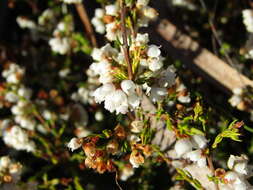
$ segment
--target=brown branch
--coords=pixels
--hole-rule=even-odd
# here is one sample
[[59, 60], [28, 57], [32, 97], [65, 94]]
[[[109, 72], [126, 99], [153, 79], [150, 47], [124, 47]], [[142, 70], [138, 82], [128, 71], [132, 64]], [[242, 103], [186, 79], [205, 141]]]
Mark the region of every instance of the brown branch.
[[82, 3], [79, 3], [75, 4], [75, 7], [84, 26], [85, 30], [87, 33], [88, 37], [91, 41], [93, 47], [97, 47], [97, 43], [95, 35], [87, 13], [85, 8], [83, 4]]
[[[212, 157], [211, 156], [207, 156], [208, 165], [213, 174], [214, 177], [215, 174], [215, 169], [213, 163]], [[217, 183], [215, 183], [215, 186], [216, 190], [219, 190], [219, 187]]]
[[123, 41], [123, 45], [122, 46], [124, 54], [125, 59], [127, 63], [128, 75], [129, 80], [132, 80], [133, 79], [133, 75], [131, 62], [130, 60], [128, 44], [127, 39], [127, 35], [125, 22], [126, 12], [126, 7], [124, 1], [125, 0], [120, 0], [121, 12], [121, 29]]
[[34, 111], [33, 113], [34, 115], [40, 122], [45, 128], [46, 126], [47, 131], [50, 131], [51, 130], [50, 127], [43, 118], [37, 111]]

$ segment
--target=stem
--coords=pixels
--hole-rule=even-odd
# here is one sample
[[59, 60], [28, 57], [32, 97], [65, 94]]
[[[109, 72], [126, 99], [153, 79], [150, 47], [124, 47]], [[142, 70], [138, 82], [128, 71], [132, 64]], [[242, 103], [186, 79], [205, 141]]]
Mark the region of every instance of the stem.
[[47, 131], [51, 131], [51, 130], [48, 124], [47, 123], [40, 114], [36, 111], [33, 112], [34, 115], [40, 122], [45, 128], [46, 126]]
[[97, 47], [97, 43], [95, 35], [87, 13], [85, 8], [83, 4], [79, 3], [75, 4], [75, 7], [84, 26], [85, 30], [86, 31], [88, 36], [91, 41], [93, 47]]
[[133, 75], [131, 62], [130, 60], [128, 44], [127, 39], [127, 35], [125, 23], [126, 11], [126, 7], [124, 1], [125, 0], [120, 0], [121, 12], [121, 27], [123, 42], [122, 49], [123, 47], [124, 56], [127, 63], [128, 74], [128, 78], [131, 80], [133, 79]]
[[[215, 168], [214, 167], [212, 158], [209, 156], [207, 156], [208, 165], [211, 170], [213, 174], [214, 176], [215, 174]], [[219, 190], [219, 188], [218, 184], [215, 183], [215, 186], [216, 190]]]

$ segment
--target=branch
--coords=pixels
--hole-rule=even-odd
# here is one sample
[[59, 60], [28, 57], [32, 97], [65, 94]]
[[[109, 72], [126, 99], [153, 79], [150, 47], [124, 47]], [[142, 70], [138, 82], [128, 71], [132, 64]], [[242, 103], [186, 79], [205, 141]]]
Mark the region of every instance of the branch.
[[[207, 159], [209, 167], [213, 174], [214, 177], [215, 175], [215, 169], [213, 164], [213, 160], [211, 156], [207, 156]], [[218, 184], [215, 183], [215, 186], [216, 190], [219, 190], [219, 188]]]
[[93, 47], [97, 47], [97, 43], [95, 35], [91, 24], [87, 13], [85, 8], [83, 4], [79, 3], [77, 3], [76, 5], [75, 3], [75, 7], [84, 26], [85, 30], [86, 31], [88, 36], [91, 41]]
[[132, 80], [133, 79], [133, 75], [131, 61], [130, 61], [128, 45], [127, 39], [127, 35], [125, 23], [126, 11], [126, 7], [124, 1], [125, 0], [120, 0], [121, 14], [121, 27], [123, 42], [123, 46], [122, 46], [124, 54], [125, 59], [127, 63], [128, 72], [128, 76], [129, 80]]

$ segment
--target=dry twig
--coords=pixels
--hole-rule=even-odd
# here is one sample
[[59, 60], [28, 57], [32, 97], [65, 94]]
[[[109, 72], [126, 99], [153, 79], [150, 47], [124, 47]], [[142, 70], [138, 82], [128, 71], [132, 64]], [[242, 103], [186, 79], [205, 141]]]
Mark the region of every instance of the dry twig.
[[79, 3], [75, 4], [76, 9], [83, 24], [88, 36], [91, 41], [93, 47], [97, 47], [97, 43], [95, 35], [87, 13], [85, 8], [83, 4]]

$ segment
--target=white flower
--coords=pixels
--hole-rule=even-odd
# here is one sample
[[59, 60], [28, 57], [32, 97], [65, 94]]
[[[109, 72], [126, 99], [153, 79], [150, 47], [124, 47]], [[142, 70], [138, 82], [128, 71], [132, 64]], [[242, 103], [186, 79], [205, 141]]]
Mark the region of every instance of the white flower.
[[242, 102], [242, 97], [238, 95], [234, 95], [229, 99], [229, 103], [234, 107], [235, 107]]
[[144, 163], [144, 158], [141, 153], [140, 154], [137, 150], [133, 150], [131, 154], [130, 155], [129, 161], [133, 167], [133, 168], [137, 168], [142, 164]]
[[101, 34], [103, 34], [105, 31], [105, 26], [101, 19], [97, 18], [98, 17], [93, 17], [91, 20], [91, 22], [95, 28], [95, 31]]
[[132, 108], [136, 108], [140, 105], [141, 99], [136, 93], [132, 93], [134, 94], [130, 94], [128, 97], [128, 103]]
[[156, 58], [160, 56], [161, 52], [158, 46], [154, 45], [150, 45], [148, 48], [147, 53], [148, 56], [154, 58]]
[[70, 46], [69, 39], [65, 37], [63, 38], [51, 38], [49, 41], [49, 45], [50, 45], [52, 50], [62, 55], [66, 54], [70, 49]]
[[23, 110], [22, 107], [17, 106], [19, 105], [14, 105], [11, 109], [12, 114], [17, 115], [19, 115], [23, 114]]
[[136, 86], [134, 82], [131, 80], [123, 80], [121, 83], [121, 89], [128, 95], [134, 93], [135, 93]]
[[70, 150], [71, 149], [72, 152], [77, 149], [81, 147], [82, 145], [82, 140], [77, 138], [72, 138], [68, 144], [67, 146]]
[[62, 78], [68, 77], [66, 76], [70, 73], [70, 69], [68, 68], [66, 68], [59, 71], [59, 76]]
[[98, 9], [95, 9], [95, 17], [102, 19], [104, 17], [105, 13], [104, 9], [100, 8], [96, 8]]
[[222, 190], [226, 189], [231, 190], [249, 190], [253, 188], [251, 186], [251, 188], [247, 185], [245, 180], [240, 178], [240, 176], [235, 172], [229, 171], [229, 173], [228, 171], [224, 177], [225, 181], [226, 179], [227, 184], [225, 185], [221, 185], [222, 188], [220, 189]]
[[10, 75], [9, 75], [6, 80], [8, 83], [15, 83], [15, 84], [19, 82], [19, 80], [16, 74], [14, 73]]
[[157, 57], [159, 58], [155, 58], [149, 59], [149, 64], [148, 62], [149, 65], [148, 66], [150, 70], [154, 72], [160, 70], [163, 66], [163, 61], [162, 57]]
[[197, 162], [197, 165], [200, 167], [205, 167], [206, 165], [206, 157], [202, 155], [202, 151], [200, 150], [201, 149], [197, 150], [186, 153], [185, 157], [189, 159], [194, 162]]
[[193, 135], [192, 137], [192, 141], [194, 145], [197, 145], [197, 149], [198, 148], [202, 149], [206, 147], [207, 145], [208, 140], [204, 137], [206, 136], [200, 135]]
[[102, 59], [102, 57], [103, 53], [101, 49], [95, 48], [94, 48], [91, 54], [92, 58], [97, 61], [103, 60]]
[[103, 113], [101, 111], [97, 111], [95, 114], [95, 117], [96, 121], [102, 121], [104, 118]]
[[247, 31], [252, 33], [253, 31], [253, 14], [251, 9], [246, 9], [242, 11], [243, 19], [243, 23], [245, 24]]
[[178, 156], [180, 157], [185, 154], [191, 151], [192, 151], [193, 146], [191, 141], [189, 140], [191, 139], [180, 139], [179, 141], [178, 139], [175, 145], [175, 150]]
[[174, 71], [175, 69], [172, 67], [168, 67], [168, 68], [160, 73], [158, 81], [159, 85], [159, 86], [163, 87], [168, 88], [175, 84], [175, 81], [176, 75]]
[[247, 175], [248, 173], [248, 169], [247, 165], [248, 163], [248, 159], [246, 155], [237, 156], [231, 155], [230, 156], [227, 163], [229, 169], [233, 170], [241, 174]]
[[75, 131], [75, 135], [79, 138], [83, 138], [86, 137], [91, 134], [91, 131], [86, 128], [82, 126], [78, 126], [80, 127], [77, 127]]
[[115, 41], [117, 38], [118, 37], [120, 38], [119, 34], [118, 36], [117, 26], [116, 22], [113, 22], [106, 25], [106, 38], [110, 41]]
[[231, 91], [233, 91], [233, 94], [238, 95], [242, 95], [243, 91], [243, 89], [241, 88], [235, 88]]
[[106, 60], [103, 60], [97, 63], [93, 63], [91, 67], [97, 75], [104, 75], [110, 72], [111, 68], [111, 67], [110, 63]]
[[7, 167], [8, 169], [8, 167], [11, 162], [10, 158], [8, 156], [4, 156], [0, 158], [0, 171], [5, 170]]
[[62, 0], [63, 2], [67, 4], [80, 3], [83, 1], [81, 0]]
[[104, 34], [106, 29], [104, 25], [100, 24], [101, 25], [97, 25], [95, 28], [95, 31], [99, 33], [100, 34]]
[[149, 2], [149, 0], [137, 0], [136, 6], [138, 7], [147, 6]]
[[142, 130], [144, 126], [144, 123], [141, 121], [135, 120], [137, 121], [133, 121], [131, 124], [131, 128], [132, 126], [131, 131], [131, 132], [136, 133], [140, 133]]
[[112, 83], [109, 83], [105, 84], [102, 86], [96, 89], [93, 94], [94, 97], [96, 102], [99, 103], [103, 102], [105, 100], [106, 96], [108, 96], [111, 92], [115, 91], [115, 87]]
[[19, 99], [19, 98], [15, 93], [11, 92], [7, 92], [5, 95], [5, 99], [10, 102], [14, 103], [18, 101]]
[[127, 167], [124, 167], [121, 171], [120, 176], [120, 180], [124, 181], [128, 181], [126, 180], [133, 175], [134, 175], [134, 169], [131, 167], [125, 166]]
[[29, 142], [28, 134], [23, 130], [20, 127], [16, 126], [12, 126], [11, 128], [4, 131], [3, 135], [3, 139], [5, 143], [6, 144], [18, 150], [25, 150], [28, 152], [34, 152], [35, 150], [35, 146], [34, 142], [30, 141]]
[[158, 14], [156, 10], [155, 9], [148, 6], [146, 6], [142, 8], [143, 15], [148, 19], [151, 20], [155, 20], [157, 18]]
[[44, 10], [42, 14], [39, 16], [38, 21], [39, 25], [45, 25], [47, 22], [48, 21], [52, 20], [54, 16], [54, 14], [53, 10], [49, 9], [45, 9], [47, 10]]
[[18, 16], [16, 20], [17, 22], [20, 27], [21, 28], [25, 29], [26, 28], [31, 29], [35, 29], [36, 28], [36, 24], [32, 21], [27, 18], [19, 16], [19, 18]]
[[166, 88], [152, 87], [151, 90], [150, 99], [154, 102], [162, 101], [164, 98], [168, 93]]
[[23, 86], [21, 86], [18, 90], [18, 92], [17, 92], [19, 96], [23, 97], [28, 100], [29, 99], [31, 98], [32, 94], [32, 90], [27, 88]]
[[137, 135], [131, 134], [132, 135], [128, 135], [127, 140], [128, 138], [128, 141], [135, 143], [142, 141], [141, 140]]
[[44, 110], [42, 114], [43, 116], [46, 120], [50, 120], [54, 119], [54, 114], [48, 110]]
[[128, 111], [128, 106], [127, 95], [121, 90], [117, 90], [113, 92], [106, 96], [105, 103], [105, 109], [110, 110], [108, 111], [112, 112], [116, 111], [116, 114], [123, 113], [121, 114], [126, 114]]
[[149, 41], [149, 36], [146, 32], [145, 34], [137, 33], [136, 39], [135, 40], [135, 44], [138, 46], [144, 45], [148, 43]]
[[179, 102], [184, 103], [190, 103], [191, 101], [190, 95], [185, 95], [187, 96], [183, 95], [180, 95], [177, 99]]
[[196, 6], [190, 2], [186, 0], [172, 0], [172, 5], [180, 7], [184, 7], [190, 10], [196, 10]]
[[118, 7], [115, 5], [112, 4], [110, 5], [105, 6], [105, 10], [107, 15], [116, 16], [117, 16], [118, 12]]
[[21, 127], [29, 130], [34, 130], [34, 129], [36, 125], [36, 124], [35, 120], [34, 120], [27, 116], [23, 115], [17, 115], [15, 118], [15, 122], [19, 124], [20, 124]]

